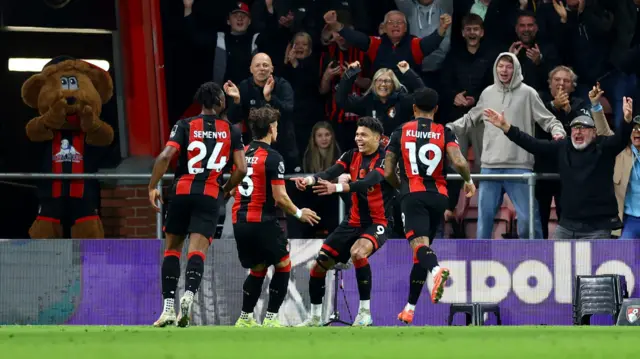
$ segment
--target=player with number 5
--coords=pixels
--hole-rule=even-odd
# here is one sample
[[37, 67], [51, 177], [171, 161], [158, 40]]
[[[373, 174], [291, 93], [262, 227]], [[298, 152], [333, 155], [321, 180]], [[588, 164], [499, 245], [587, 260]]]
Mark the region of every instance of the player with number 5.
[[[444, 213], [448, 206], [447, 184], [444, 169], [445, 163], [443, 155], [445, 151], [454, 167], [464, 180], [464, 190], [467, 197], [472, 197], [476, 190], [470, 175], [469, 165], [461, 153], [456, 136], [450, 129], [434, 122], [434, 116], [438, 108], [438, 93], [429, 88], [417, 90], [414, 94], [415, 102], [413, 106], [414, 119], [398, 127], [392, 134], [385, 158], [385, 177], [392, 186], [400, 189], [400, 200], [402, 217], [405, 234], [412, 248], [414, 265], [410, 274], [410, 290], [407, 304], [402, 312], [398, 315], [398, 319], [407, 324], [412, 323], [416, 304], [429, 271], [433, 278], [431, 297], [432, 303], [438, 303], [442, 297], [445, 284], [450, 274], [449, 269], [439, 267], [437, 256], [431, 247], [436, 231], [444, 217]], [[400, 165], [400, 179], [397, 173], [397, 164]]]
[[[226, 120], [218, 116], [225, 108], [225, 95], [221, 87], [212, 81], [201, 85], [194, 98], [202, 107], [202, 111], [198, 116], [179, 120], [172, 129], [169, 140], [154, 164], [152, 175], [149, 185], [149, 199], [152, 207], [159, 212], [158, 201], [162, 203], [161, 192], [155, 188], [166, 171], [172, 158], [179, 153], [179, 158], [171, 191], [172, 197], [166, 213], [165, 224], [166, 244], [161, 272], [164, 307], [159, 319], [153, 325], [157, 327], [162, 327], [176, 323], [180, 327], [189, 326], [193, 298], [200, 285], [207, 251], [211, 243], [218, 221], [218, 212], [223, 200], [242, 180], [246, 172], [245, 155], [240, 131]], [[180, 311], [176, 320], [174, 304], [177, 286], [180, 275], [180, 258], [185, 238], [189, 234], [188, 259], [185, 276], [185, 291], [180, 301]], [[230, 168], [232, 163], [237, 167], [228, 181], [222, 187], [223, 173]]]
[[232, 221], [239, 259], [243, 268], [251, 269], [243, 285], [243, 299], [241, 315], [236, 323], [236, 327], [253, 327], [259, 325], [254, 318], [253, 312], [262, 291], [263, 283], [269, 267], [273, 265], [275, 269], [269, 287], [269, 298], [266, 315], [262, 325], [266, 327], [281, 327], [277, 315], [287, 293], [291, 267], [289, 256], [289, 242], [279, 222], [276, 212], [276, 205], [302, 222], [314, 225], [318, 223], [320, 219], [314, 211], [306, 208], [298, 209], [287, 195], [284, 179], [285, 168], [283, 157], [270, 146], [278, 137], [278, 121], [281, 113], [276, 109], [267, 106], [250, 110], [248, 121], [254, 139], [246, 148], [247, 173], [235, 194], [232, 210]]

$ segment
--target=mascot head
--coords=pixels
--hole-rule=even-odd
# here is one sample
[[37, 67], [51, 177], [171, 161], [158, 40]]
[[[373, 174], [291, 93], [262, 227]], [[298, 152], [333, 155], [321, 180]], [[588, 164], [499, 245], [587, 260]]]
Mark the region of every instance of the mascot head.
[[102, 107], [113, 95], [113, 83], [109, 73], [87, 62], [66, 56], [61, 56], [53, 59], [43, 67], [41, 72], [30, 77], [22, 86], [22, 98], [25, 104], [38, 110], [41, 115], [48, 113], [54, 104], [64, 101], [64, 109], [67, 119], [62, 128], [74, 129], [79, 127], [79, 123], [75, 123], [79, 112], [87, 105], [91, 107], [96, 115], [100, 115]]

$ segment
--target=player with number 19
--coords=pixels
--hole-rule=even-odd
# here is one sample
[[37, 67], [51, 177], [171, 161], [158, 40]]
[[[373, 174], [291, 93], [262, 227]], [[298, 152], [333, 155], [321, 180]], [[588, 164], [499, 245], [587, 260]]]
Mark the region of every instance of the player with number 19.
[[269, 287], [269, 299], [266, 315], [262, 325], [266, 327], [281, 327], [277, 315], [287, 293], [291, 267], [289, 256], [289, 243], [278, 221], [276, 210], [276, 204], [301, 221], [312, 225], [317, 224], [320, 219], [315, 212], [306, 208], [298, 209], [292, 202], [287, 194], [284, 181], [285, 168], [283, 158], [271, 145], [277, 138], [277, 131], [280, 114], [277, 109], [268, 106], [251, 109], [248, 120], [254, 139], [245, 149], [247, 172], [241, 184], [237, 187], [232, 210], [232, 221], [238, 254], [242, 267], [250, 270], [243, 286], [243, 295], [242, 312], [236, 323], [237, 328], [259, 326], [252, 313], [262, 291], [263, 283], [269, 267], [273, 265], [275, 269]]
[[[438, 303], [442, 296], [445, 285], [450, 273], [448, 269], [439, 267], [437, 256], [431, 247], [436, 231], [444, 217], [444, 213], [448, 206], [447, 184], [444, 171], [445, 163], [443, 155], [445, 151], [454, 168], [459, 172], [465, 181], [464, 187], [467, 197], [473, 196], [475, 188], [470, 176], [469, 166], [461, 152], [455, 134], [448, 128], [434, 122], [433, 118], [438, 108], [438, 93], [431, 89], [418, 89], [414, 94], [415, 102], [413, 106], [414, 119], [400, 126], [392, 133], [385, 158], [385, 177], [392, 186], [400, 189], [401, 214], [406, 237], [412, 247], [414, 264], [410, 276], [410, 290], [407, 304], [402, 312], [398, 315], [398, 319], [407, 324], [412, 322], [416, 304], [429, 272], [431, 272], [434, 280], [431, 296], [432, 303]], [[398, 163], [400, 168], [400, 179], [396, 171]]]
[[[358, 120], [355, 141], [358, 147], [344, 153], [336, 163], [325, 171], [308, 177], [292, 178], [298, 189], [305, 190], [307, 186], [313, 186], [314, 194], [327, 195], [338, 192], [350, 192], [352, 205], [349, 215], [326, 239], [310, 272], [309, 288], [311, 300], [311, 316], [299, 326], [321, 326], [321, 311], [325, 288], [325, 280], [326, 272], [332, 269], [336, 263], [346, 263], [351, 259], [354, 265], [360, 298], [360, 308], [352, 326], [369, 326], [373, 324], [370, 309], [371, 281], [371, 268], [367, 259], [384, 245], [387, 238], [388, 223], [392, 217], [391, 210], [392, 204], [397, 192], [384, 180], [383, 173], [384, 150], [380, 146], [380, 138], [384, 131], [382, 123], [374, 117], [362, 117]], [[337, 178], [346, 171], [354, 182], [346, 184], [334, 184], [329, 181]]]
[[[218, 210], [230, 191], [240, 183], [246, 172], [246, 165], [240, 130], [217, 115], [225, 109], [225, 95], [221, 87], [213, 82], [207, 82], [196, 91], [195, 100], [202, 105], [202, 113], [195, 117], [179, 120], [173, 128], [165, 148], [156, 160], [149, 185], [149, 199], [153, 207], [158, 211], [157, 201], [162, 202], [160, 191], [155, 188], [167, 170], [171, 159], [178, 153], [179, 158], [171, 191], [172, 197], [166, 213], [165, 224], [166, 244], [162, 269], [162, 289], [164, 301], [164, 309], [154, 326], [161, 327], [175, 323], [180, 327], [189, 326], [193, 298], [200, 285], [207, 251], [211, 243], [218, 221]], [[174, 304], [176, 289], [180, 274], [179, 260], [186, 235], [189, 235], [188, 261], [186, 269], [185, 292], [180, 301], [180, 311], [176, 320]], [[223, 173], [230, 169], [232, 164], [236, 166], [236, 170], [222, 187]]]

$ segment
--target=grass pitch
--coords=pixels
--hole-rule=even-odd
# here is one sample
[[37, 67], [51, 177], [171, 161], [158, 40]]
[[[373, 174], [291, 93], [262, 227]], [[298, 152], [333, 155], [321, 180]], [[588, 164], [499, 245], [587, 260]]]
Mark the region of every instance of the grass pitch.
[[534, 359], [563, 358], [640, 358], [640, 328], [636, 327], [382, 327], [360, 328], [339, 327], [319, 328], [253, 328], [243, 329], [228, 327], [152, 328], [148, 327], [101, 326], [0, 326], [0, 358], [15, 359], [29, 358], [64, 359], [98, 359], [151, 358], [172, 359], [227, 358], [250, 359], [291, 358], [302, 359], [321, 358], [325, 359], [408, 358], [415, 359], [483, 358]]

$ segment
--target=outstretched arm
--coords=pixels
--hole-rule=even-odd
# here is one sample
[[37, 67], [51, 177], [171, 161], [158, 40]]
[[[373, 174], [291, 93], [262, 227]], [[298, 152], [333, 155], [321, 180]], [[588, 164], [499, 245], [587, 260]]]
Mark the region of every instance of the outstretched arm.
[[501, 114], [492, 109], [485, 110], [485, 115], [490, 123], [501, 129], [510, 140], [528, 152], [535, 155], [545, 155], [550, 156], [557, 152], [564, 140], [555, 140], [553, 141], [537, 139], [522, 131], [518, 128], [509, 124], [505, 119], [503, 113]]

